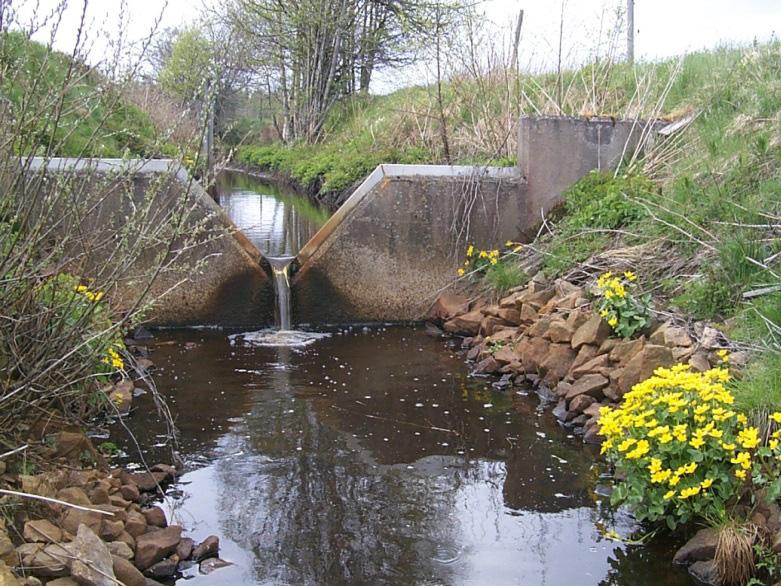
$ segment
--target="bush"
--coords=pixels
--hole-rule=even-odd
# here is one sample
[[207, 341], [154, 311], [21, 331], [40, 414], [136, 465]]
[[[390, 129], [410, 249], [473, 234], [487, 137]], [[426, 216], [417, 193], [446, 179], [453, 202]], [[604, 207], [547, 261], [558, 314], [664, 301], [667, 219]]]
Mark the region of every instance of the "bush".
[[586, 228], [617, 229], [626, 226], [644, 216], [643, 209], [629, 198], [636, 196], [644, 196], [654, 191], [653, 182], [641, 175], [623, 175], [615, 176], [597, 171], [592, 171], [574, 184], [564, 193], [566, 217], [563, 223], [568, 232]]
[[733, 409], [734, 398], [724, 385], [731, 379], [726, 369], [718, 368], [702, 373], [691, 372], [688, 365], [679, 365], [670, 369], [659, 368], [651, 378], [633, 387], [619, 408], [603, 407], [600, 412], [599, 432], [605, 439], [601, 450], [614, 465], [620, 478], [611, 497], [613, 504], [629, 504], [639, 520], [664, 521], [672, 529], [698, 518], [717, 523], [725, 518], [727, 503], [738, 495], [740, 487], [750, 482], [763, 483], [762, 470], [770, 456], [778, 453], [777, 431], [768, 447], [760, 448], [759, 429], [747, 425], [747, 418]]

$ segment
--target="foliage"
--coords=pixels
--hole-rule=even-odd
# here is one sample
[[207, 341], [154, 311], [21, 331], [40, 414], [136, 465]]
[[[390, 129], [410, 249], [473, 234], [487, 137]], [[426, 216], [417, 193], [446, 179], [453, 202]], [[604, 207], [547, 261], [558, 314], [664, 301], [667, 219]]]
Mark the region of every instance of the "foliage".
[[197, 29], [191, 29], [180, 33], [172, 45], [171, 52], [158, 75], [158, 81], [166, 92], [177, 97], [186, 104], [203, 97], [206, 81], [212, 77], [212, 52], [208, 41]]
[[678, 365], [669, 369], [659, 368], [652, 377], [636, 385], [624, 398], [619, 408], [603, 407], [600, 412], [599, 433], [605, 438], [601, 450], [614, 465], [621, 479], [616, 485], [611, 501], [630, 505], [640, 520], [665, 521], [671, 529], [698, 518], [714, 523], [724, 519], [727, 505], [746, 483], [765, 484], [768, 480], [767, 469], [774, 466], [779, 452], [777, 439], [781, 432], [775, 432], [767, 447], [760, 447], [759, 429], [748, 425], [746, 416], [733, 410], [734, 398], [725, 386], [730, 378], [727, 369], [717, 368], [701, 373], [691, 372], [688, 365]]
[[513, 288], [525, 284], [529, 278], [525, 271], [520, 267], [515, 259], [508, 258], [500, 260], [496, 265], [489, 266], [485, 272], [484, 281], [492, 290], [501, 295]]
[[781, 580], [781, 561], [776, 553], [767, 545], [761, 542], [754, 545], [754, 551], [755, 565], [757, 576], [751, 579], [746, 586], [762, 586], [765, 584], [774, 584]]
[[645, 329], [651, 323], [650, 306], [650, 295], [639, 296], [632, 293], [636, 286], [637, 276], [630, 271], [626, 271], [620, 276], [614, 276], [612, 272], [606, 272], [598, 278], [597, 283], [598, 299], [596, 303], [596, 308], [616, 334], [625, 338], [630, 338]]
[[571, 232], [587, 228], [616, 229], [630, 225], [644, 215], [642, 209], [632, 198], [648, 194], [654, 191], [653, 183], [644, 175], [614, 175], [594, 170], [583, 177], [565, 191], [564, 195], [566, 219], [561, 227]]

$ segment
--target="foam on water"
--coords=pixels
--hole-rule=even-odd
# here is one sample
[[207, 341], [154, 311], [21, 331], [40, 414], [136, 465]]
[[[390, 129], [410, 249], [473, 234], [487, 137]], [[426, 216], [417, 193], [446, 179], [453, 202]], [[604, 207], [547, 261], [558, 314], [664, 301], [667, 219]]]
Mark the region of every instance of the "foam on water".
[[260, 347], [287, 347], [300, 348], [308, 346], [323, 338], [331, 337], [329, 333], [322, 333], [291, 330], [264, 329], [256, 331], [237, 334], [229, 336], [230, 344], [235, 344]]

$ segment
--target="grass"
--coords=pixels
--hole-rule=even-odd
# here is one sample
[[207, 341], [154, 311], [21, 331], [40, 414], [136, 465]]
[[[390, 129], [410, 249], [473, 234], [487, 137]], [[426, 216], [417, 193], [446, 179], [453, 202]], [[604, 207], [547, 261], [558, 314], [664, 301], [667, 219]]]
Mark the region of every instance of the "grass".
[[[6, 120], [15, 119], [14, 149], [20, 153], [50, 154], [57, 156], [98, 156], [102, 157], [147, 156], [158, 154], [158, 136], [150, 117], [138, 107], [122, 99], [116, 88], [94, 71], [90, 71], [78, 63], [72, 63], [69, 57], [28, 39], [20, 32], [7, 32], [0, 35], [0, 90], [10, 103], [14, 116], [5, 116]], [[60, 98], [62, 98], [61, 117], [55, 118]]]
[[522, 268], [516, 263], [512, 259], [508, 259], [488, 267], [483, 278], [483, 282], [494, 292], [500, 296], [504, 294], [512, 288], [525, 284], [528, 280], [528, 276]]

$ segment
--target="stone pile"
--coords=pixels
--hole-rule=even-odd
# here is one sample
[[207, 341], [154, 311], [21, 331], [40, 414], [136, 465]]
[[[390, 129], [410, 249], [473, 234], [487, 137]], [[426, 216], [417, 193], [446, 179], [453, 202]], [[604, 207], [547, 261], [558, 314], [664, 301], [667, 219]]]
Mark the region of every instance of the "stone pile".
[[[47, 512], [38, 518], [19, 521], [16, 531], [11, 532], [0, 520], [0, 586], [10, 586], [47, 584], [53, 586], [109, 586], [120, 582], [128, 586], [147, 586], [158, 584], [155, 580], [175, 577], [184, 569], [197, 565], [203, 574], [229, 564], [219, 559], [219, 539], [212, 535], [199, 544], [182, 535], [183, 527], [168, 524], [164, 511], [154, 503], [164, 487], [175, 480], [176, 469], [159, 463], [146, 472], [82, 470], [19, 477], [20, 491], [60, 500], [75, 506], [51, 504], [31, 510]], [[16, 545], [9, 535], [15, 536]]]
[[[557, 403], [554, 413], [566, 425], [584, 436], [586, 442], [600, 443], [597, 427], [600, 408], [605, 405], [616, 406], [634, 385], [651, 376], [656, 368], [686, 362], [701, 372], [723, 361], [716, 351], [727, 343], [717, 330], [704, 324], [696, 324], [692, 331], [669, 323], [653, 324], [643, 336], [630, 340], [611, 337], [611, 328], [592, 308], [586, 290], [561, 279], [548, 285], [534, 281], [527, 286], [513, 291], [493, 306], [479, 300], [470, 304], [465, 298], [450, 294], [441, 295], [429, 312], [428, 320], [452, 335], [464, 336], [463, 344], [475, 375], [495, 375], [501, 377], [495, 385], [499, 389], [513, 385], [533, 385], [541, 395], [550, 397]], [[741, 352], [729, 355], [733, 363], [746, 361]]]

